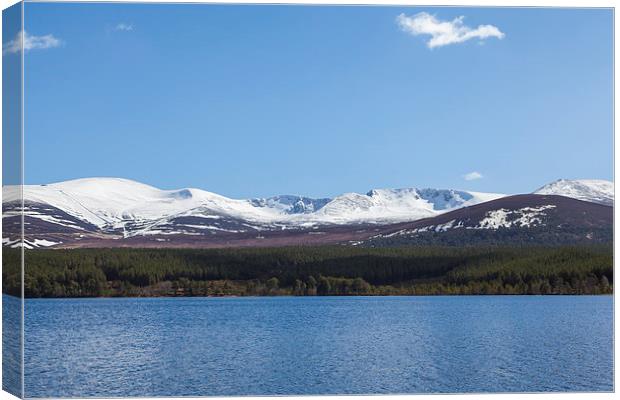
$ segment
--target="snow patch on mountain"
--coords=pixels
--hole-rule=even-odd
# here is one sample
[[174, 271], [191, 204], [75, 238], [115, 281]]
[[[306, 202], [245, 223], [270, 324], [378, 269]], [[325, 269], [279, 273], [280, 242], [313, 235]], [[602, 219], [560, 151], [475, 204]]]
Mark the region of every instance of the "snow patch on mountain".
[[545, 210], [551, 209], [557, 207], [554, 205], [545, 205], [538, 207], [525, 207], [520, 209], [514, 210], [501, 209], [489, 211], [474, 229], [494, 229], [516, 227], [530, 227], [544, 224], [542, 218], [545, 214]]
[[436, 224], [431, 224], [412, 229], [403, 229], [387, 234], [381, 234], [371, 238], [388, 238], [397, 236], [421, 234], [431, 232], [439, 233], [457, 229], [483, 229], [496, 230], [502, 228], [527, 228], [544, 225], [544, 219], [547, 210], [555, 208], [555, 205], [543, 205], [536, 207], [525, 207], [514, 210], [503, 208], [488, 211], [483, 218], [476, 223], [472, 221], [452, 219], [444, 223]]
[[2, 245], [7, 247], [14, 248], [18, 248], [23, 247], [27, 249], [30, 249], [42, 247], [48, 247], [56, 245], [61, 244], [61, 242], [55, 242], [45, 239], [35, 239], [31, 240], [25, 239], [27, 240], [13, 239], [5, 237], [2, 240]]

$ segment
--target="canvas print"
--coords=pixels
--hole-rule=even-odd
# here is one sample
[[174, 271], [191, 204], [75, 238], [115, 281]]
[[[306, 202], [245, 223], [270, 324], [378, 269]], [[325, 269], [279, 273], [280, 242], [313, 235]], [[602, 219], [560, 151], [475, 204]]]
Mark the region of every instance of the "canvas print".
[[613, 63], [613, 9], [384, 6], [24, 2], [3, 11], [3, 271], [3, 390], [25, 398], [560, 392], [613, 392], [613, 336]]

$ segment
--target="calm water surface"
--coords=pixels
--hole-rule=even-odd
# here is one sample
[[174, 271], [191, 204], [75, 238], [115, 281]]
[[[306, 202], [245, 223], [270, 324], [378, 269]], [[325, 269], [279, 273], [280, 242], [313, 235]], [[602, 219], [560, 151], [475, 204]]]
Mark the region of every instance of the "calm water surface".
[[41, 397], [319, 394], [544, 391], [613, 391], [613, 298], [609, 296], [457, 296], [450, 297], [182, 298], [139, 299], [84, 299], [26, 300], [25, 388], [27, 397]]

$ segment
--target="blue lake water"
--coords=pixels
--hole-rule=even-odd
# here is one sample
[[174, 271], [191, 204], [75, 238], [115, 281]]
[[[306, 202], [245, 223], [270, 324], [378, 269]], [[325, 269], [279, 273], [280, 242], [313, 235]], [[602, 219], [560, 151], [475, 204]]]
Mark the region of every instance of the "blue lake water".
[[25, 346], [25, 389], [27, 397], [158, 396], [410, 393], [581, 391], [613, 391], [613, 298], [609, 296], [455, 296], [451, 297], [329, 297], [103, 299], [40, 299], [26, 300]]

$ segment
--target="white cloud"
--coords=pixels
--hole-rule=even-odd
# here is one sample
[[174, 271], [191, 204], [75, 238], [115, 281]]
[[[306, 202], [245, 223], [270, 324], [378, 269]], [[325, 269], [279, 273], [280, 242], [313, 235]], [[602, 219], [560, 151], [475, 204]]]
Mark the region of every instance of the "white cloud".
[[[60, 46], [63, 42], [51, 34], [40, 36], [31, 35], [24, 31], [23, 36], [23, 47], [24, 51], [28, 51], [36, 49], [46, 49]], [[21, 51], [22, 45], [22, 32], [19, 32], [14, 39], [3, 44], [3, 54], [17, 53]]]
[[462, 43], [468, 40], [475, 38], [482, 40], [492, 37], [502, 39], [506, 35], [493, 25], [479, 25], [477, 28], [473, 29], [463, 24], [464, 16], [458, 17], [451, 21], [441, 21], [434, 16], [425, 12], [421, 12], [412, 16], [407, 16], [401, 13], [397, 18], [397, 23], [402, 30], [415, 36], [420, 35], [428, 35], [432, 38], [426, 43], [429, 48], [433, 48], [458, 43]]
[[133, 31], [134, 27], [133, 24], [121, 23], [120, 23], [116, 25], [114, 29], [116, 31]]
[[481, 179], [483, 178], [483, 175], [480, 173], [476, 171], [474, 171], [464, 175], [463, 178], [467, 181], [469, 181]]

